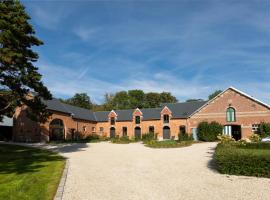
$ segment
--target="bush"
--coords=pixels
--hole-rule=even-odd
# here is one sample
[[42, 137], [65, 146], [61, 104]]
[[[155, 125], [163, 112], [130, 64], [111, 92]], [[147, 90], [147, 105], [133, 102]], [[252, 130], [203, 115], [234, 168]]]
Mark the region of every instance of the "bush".
[[206, 122], [203, 122], [199, 123], [198, 128], [198, 136], [199, 140], [206, 141], [216, 141], [219, 134], [222, 134], [223, 128], [223, 126], [217, 122], [214, 121], [210, 123]]
[[260, 135], [256, 134], [252, 134], [249, 138], [251, 142], [260, 142], [261, 140], [261, 139]]
[[91, 141], [95, 140], [99, 140], [100, 138], [101, 137], [97, 134], [93, 134], [95, 133], [91, 134], [90, 134], [85, 137], [85, 140]]
[[179, 142], [174, 140], [166, 140], [162, 141], [150, 140], [152, 141], [145, 142], [145, 146], [153, 148], [176, 148], [188, 146], [192, 145], [192, 141], [183, 141]]
[[111, 142], [113, 143], [120, 144], [130, 144], [128, 143], [132, 142], [132, 140], [130, 140], [128, 136], [123, 136], [121, 137], [117, 136], [119, 137], [111, 138]]
[[192, 134], [188, 135], [190, 134], [183, 133], [179, 133], [178, 136], [178, 141], [192, 141], [193, 139], [193, 138]]
[[220, 133], [217, 137], [220, 141], [222, 143], [228, 143], [235, 142], [235, 139], [227, 135], [222, 134], [221, 136]]
[[262, 122], [261, 122], [259, 126], [259, 133], [261, 137], [265, 137], [270, 136], [270, 123]]
[[144, 141], [148, 141], [156, 139], [155, 138], [155, 134], [152, 132], [148, 132], [150, 133], [146, 133], [142, 135], [142, 140]]
[[217, 169], [222, 173], [227, 174], [238, 175], [253, 176], [262, 177], [266, 177], [270, 178], [270, 172], [269, 168], [270, 164], [270, 144], [264, 143], [247, 143], [244, 145], [236, 142], [231, 144], [223, 144], [221, 143], [217, 146], [215, 154], [215, 158], [217, 165]]

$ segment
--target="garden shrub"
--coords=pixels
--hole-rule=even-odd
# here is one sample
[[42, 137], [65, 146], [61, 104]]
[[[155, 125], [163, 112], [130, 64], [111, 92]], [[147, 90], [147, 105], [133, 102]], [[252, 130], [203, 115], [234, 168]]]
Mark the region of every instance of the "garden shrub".
[[179, 142], [174, 140], [167, 140], [161, 141], [151, 140], [146, 142], [145, 141], [145, 146], [153, 148], [176, 148], [188, 146], [192, 145], [192, 141], [183, 141]]
[[265, 137], [270, 136], [270, 123], [262, 122], [261, 122], [259, 126], [259, 133], [261, 137]]
[[251, 142], [260, 142], [261, 140], [261, 139], [260, 135], [256, 134], [252, 134], [249, 138]]
[[178, 136], [178, 140], [181, 141], [192, 141], [193, 139], [193, 138], [192, 134], [183, 133], [179, 133]]
[[228, 143], [235, 142], [235, 139], [228, 135], [220, 134], [217, 136], [218, 141], [219, 139], [221, 143]]
[[119, 137], [111, 138], [111, 142], [113, 143], [122, 144], [129, 144], [129, 143], [134, 141], [130, 140], [128, 136], [121, 136], [123, 137]]
[[231, 144], [225, 144], [221, 143], [217, 146], [215, 154], [215, 158], [217, 165], [217, 169], [222, 173], [227, 174], [238, 175], [253, 176], [262, 177], [266, 177], [270, 178], [270, 172], [269, 168], [270, 164], [270, 144], [266, 143], [247, 143], [244, 145], [240, 143], [236, 142]]
[[155, 138], [155, 134], [152, 132], [148, 132], [150, 133], [146, 133], [142, 135], [142, 140], [144, 141], [148, 141], [156, 139]]
[[205, 121], [206, 122], [203, 122], [199, 123], [198, 128], [198, 136], [199, 140], [206, 141], [216, 141], [219, 134], [222, 134], [223, 128], [223, 126], [217, 122], [213, 121], [214, 122], [209, 123]]
[[91, 134], [90, 134], [85, 137], [85, 140], [91, 141], [94, 140], [99, 140], [100, 138], [101, 137], [97, 134], [93, 134], [95, 133]]

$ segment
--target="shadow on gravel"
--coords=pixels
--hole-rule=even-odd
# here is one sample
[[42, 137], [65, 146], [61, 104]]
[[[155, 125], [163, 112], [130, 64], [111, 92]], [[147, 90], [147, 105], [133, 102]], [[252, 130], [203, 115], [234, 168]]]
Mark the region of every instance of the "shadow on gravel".
[[216, 162], [214, 158], [215, 149], [217, 148], [214, 147], [209, 147], [207, 153], [208, 154], [207, 157], [210, 158], [210, 159], [207, 164], [207, 167], [212, 171], [216, 173], [218, 173], [217, 168]]

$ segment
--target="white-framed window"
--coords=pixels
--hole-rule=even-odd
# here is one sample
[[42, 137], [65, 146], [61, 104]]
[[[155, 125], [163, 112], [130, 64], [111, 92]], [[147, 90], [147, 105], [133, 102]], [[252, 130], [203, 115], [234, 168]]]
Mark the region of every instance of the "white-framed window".
[[169, 115], [165, 114], [163, 117], [164, 124], [165, 123], [169, 123]]
[[101, 127], [99, 128], [100, 132], [103, 132], [105, 130], [103, 129], [105, 128]]
[[95, 133], [95, 127], [92, 127], [92, 133]]
[[257, 133], [259, 130], [259, 124], [252, 124], [252, 132]]

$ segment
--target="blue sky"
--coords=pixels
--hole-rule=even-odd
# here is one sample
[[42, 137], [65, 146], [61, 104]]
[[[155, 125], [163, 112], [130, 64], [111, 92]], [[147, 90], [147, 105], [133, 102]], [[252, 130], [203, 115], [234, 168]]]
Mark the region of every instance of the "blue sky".
[[85, 92], [97, 103], [102, 103], [105, 92], [115, 92], [120, 90], [141, 89], [147, 92], [152, 91], [158, 92], [169, 91], [181, 101], [191, 98], [205, 98], [216, 89], [223, 89], [233, 86], [270, 104], [270, 3], [266, 1], [158, 1], [151, 0], [145, 1], [118, 0], [106, 1], [77, 1], [22, 1], [31, 17], [31, 21], [39, 38], [44, 41], [44, 45], [34, 49], [41, 55], [37, 65], [45, 83], [55, 97], [67, 98], [78, 92]]

